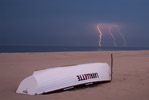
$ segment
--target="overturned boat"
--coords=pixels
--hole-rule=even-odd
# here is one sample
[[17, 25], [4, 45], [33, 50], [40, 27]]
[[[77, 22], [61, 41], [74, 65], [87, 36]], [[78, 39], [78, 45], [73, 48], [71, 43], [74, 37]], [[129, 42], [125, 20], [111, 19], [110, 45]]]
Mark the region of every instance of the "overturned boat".
[[[111, 81], [112, 79], [112, 69], [113, 61], [111, 61], [111, 67], [106, 63], [94, 63], [82, 64], [71, 66], [62, 67], [50, 68], [44, 70], [36, 71], [30, 76], [24, 79], [20, 84], [16, 92], [18, 93], [25, 94], [33, 95], [37, 94], [41, 94], [49, 92], [51, 92], [63, 89], [64, 90], [72, 88], [79, 85], [87, 84], [91, 84], [95, 82], [100, 82]], [[111, 57], [112, 59], [112, 54]]]

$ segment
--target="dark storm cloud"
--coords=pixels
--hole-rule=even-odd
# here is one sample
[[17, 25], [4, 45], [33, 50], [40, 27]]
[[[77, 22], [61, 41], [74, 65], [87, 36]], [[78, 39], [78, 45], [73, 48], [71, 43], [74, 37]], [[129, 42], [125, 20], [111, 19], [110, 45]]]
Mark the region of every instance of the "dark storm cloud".
[[[149, 40], [148, 41], [149, 33], [148, 29], [149, 17], [149, 5], [148, 7], [149, 1], [147, 0], [90, 0], [2, 0], [0, 4], [1, 8], [1, 14], [0, 19], [1, 17], [0, 44], [3, 45], [72, 45], [93, 46], [98, 45], [98, 32], [96, 28], [96, 24], [101, 23], [109, 23], [121, 25], [123, 26], [122, 31], [126, 37], [128, 46], [148, 46]], [[110, 37], [106, 37], [107, 42], [103, 40], [103, 45], [107, 43], [112, 46], [109, 41], [112, 41], [107, 39]]]

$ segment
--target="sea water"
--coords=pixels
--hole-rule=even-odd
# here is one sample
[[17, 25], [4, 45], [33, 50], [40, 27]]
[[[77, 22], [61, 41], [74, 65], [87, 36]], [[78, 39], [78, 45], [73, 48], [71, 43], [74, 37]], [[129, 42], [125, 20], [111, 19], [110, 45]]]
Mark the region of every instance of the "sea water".
[[8, 53], [23, 52], [64, 52], [68, 51], [66, 52], [71, 51], [121, 51], [136, 50], [149, 50], [149, 47], [105, 47], [91, 46], [93, 47], [89, 46], [0, 46], [0, 53]]

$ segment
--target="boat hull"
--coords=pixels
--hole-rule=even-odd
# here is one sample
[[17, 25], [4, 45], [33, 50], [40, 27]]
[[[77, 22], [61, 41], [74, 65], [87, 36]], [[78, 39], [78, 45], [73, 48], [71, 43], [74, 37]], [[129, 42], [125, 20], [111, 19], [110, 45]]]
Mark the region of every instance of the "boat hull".
[[33, 75], [30, 76], [23, 80], [20, 84], [16, 92], [19, 93], [33, 95], [37, 94], [41, 94], [49, 92], [58, 91], [56, 90], [66, 89], [70, 87], [78, 86], [79, 85], [92, 83], [97, 82], [111, 81], [111, 70], [110, 66], [106, 63], [91, 63], [87, 64], [83, 64], [71, 66], [61, 67], [51, 68], [34, 72]]

